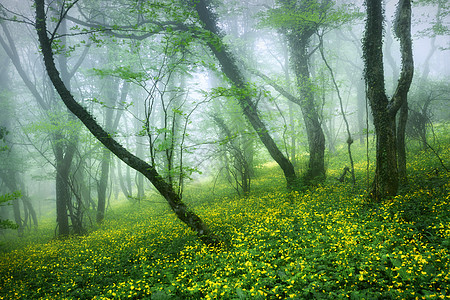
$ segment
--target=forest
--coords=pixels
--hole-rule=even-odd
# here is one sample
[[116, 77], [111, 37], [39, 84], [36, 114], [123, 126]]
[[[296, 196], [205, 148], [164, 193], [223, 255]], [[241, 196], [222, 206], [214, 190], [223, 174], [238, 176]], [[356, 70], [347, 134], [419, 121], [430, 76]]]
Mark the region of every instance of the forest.
[[450, 3], [445, 0], [220, 0], [0, 0], [0, 299], [450, 299], [450, 18]]

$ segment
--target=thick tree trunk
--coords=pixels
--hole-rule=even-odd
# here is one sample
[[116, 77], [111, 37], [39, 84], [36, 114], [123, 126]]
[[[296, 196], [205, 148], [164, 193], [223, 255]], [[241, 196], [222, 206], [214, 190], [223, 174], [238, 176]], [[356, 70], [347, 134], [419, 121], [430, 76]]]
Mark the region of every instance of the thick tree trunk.
[[86, 109], [76, 102], [69, 90], [65, 86], [54, 63], [53, 53], [50, 40], [47, 35], [45, 8], [45, 0], [36, 0], [36, 27], [44, 61], [47, 72], [54, 86], [64, 103], [71, 112], [80, 119], [89, 131], [107, 148], [128, 165], [141, 173], [152, 182], [155, 187], [166, 200], [171, 208], [180, 220], [189, 226], [192, 230], [196, 232], [203, 241], [207, 244], [217, 244], [218, 240], [198, 216], [185, 205], [171, 186], [167, 184], [152, 166], [137, 157], [128, 151], [110, 136], [95, 120]]
[[310, 180], [325, 177], [324, 153], [325, 149], [325, 138], [319, 120], [319, 116], [314, 101], [314, 95], [310, 78], [310, 73], [308, 65], [308, 54], [307, 47], [309, 38], [312, 34], [305, 30], [302, 35], [293, 34], [288, 36], [289, 47], [291, 54], [292, 64], [297, 80], [297, 86], [300, 92], [301, 98], [299, 103], [302, 113], [307, 133], [309, 148], [309, 162], [308, 169], [305, 175], [305, 179]]
[[381, 48], [383, 35], [383, 9], [381, 0], [366, 0], [367, 15], [365, 35], [363, 41], [363, 49], [365, 64], [364, 73], [367, 87], [367, 95], [371, 105], [377, 139], [376, 152], [376, 166], [375, 177], [371, 194], [373, 199], [377, 200], [396, 195], [399, 183], [399, 178], [397, 162], [396, 124], [395, 119], [397, 112], [403, 105], [407, 106], [407, 95], [413, 76], [413, 62], [411, 40], [411, 5], [410, 0], [400, 0], [397, 9], [396, 18], [394, 26], [395, 32], [400, 41], [402, 61], [402, 69], [395, 93], [390, 101], [385, 94], [383, 56]]
[[284, 155], [280, 150], [270, 135], [265, 125], [258, 114], [256, 106], [248, 94], [249, 87], [242, 73], [239, 68], [235, 59], [226, 45], [222, 41], [222, 33], [217, 26], [217, 19], [211, 11], [211, 9], [205, 0], [194, 1], [194, 5], [200, 19], [203, 23], [203, 27], [210, 32], [214, 34], [215, 41], [209, 40], [207, 44], [221, 65], [223, 72], [233, 84], [235, 88], [243, 90], [242, 95], [237, 99], [245, 115], [272, 157], [283, 170], [288, 186], [293, 186], [296, 179], [295, 171], [291, 162]]
[[398, 187], [399, 181], [397, 163], [396, 132], [395, 119], [386, 114], [374, 119], [376, 134], [376, 169], [371, 194], [374, 199], [379, 200], [383, 198], [396, 195]]

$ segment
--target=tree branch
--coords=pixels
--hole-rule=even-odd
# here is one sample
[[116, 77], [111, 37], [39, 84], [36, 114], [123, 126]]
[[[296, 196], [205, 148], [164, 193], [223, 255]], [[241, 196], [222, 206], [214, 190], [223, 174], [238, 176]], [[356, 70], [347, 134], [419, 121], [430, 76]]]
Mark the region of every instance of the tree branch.
[[107, 132], [102, 128], [88, 111], [76, 101], [71, 93], [64, 84], [56, 67], [49, 37], [47, 35], [45, 7], [45, 0], [35, 0], [36, 8], [36, 28], [46, 69], [49, 77], [65, 105], [86, 127], [103, 145], [129, 166], [144, 175], [155, 187], [158, 191], [166, 200], [171, 208], [180, 220], [186, 224], [194, 231], [195, 231], [205, 244], [217, 245], [219, 241], [211, 232], [201, 219], [184, 204], [171, 185], [164, 181], [161, 175], [157, 172], [155, 168], [131, 153], [120, 144]]
[[412, 80], [414, 72], [414, 67], [411, 37], [411, 4], [410, 0], [400, 0], [396, 13], [396, 18], [394, 24], [394, 33], [399, 38], [401, 51], [402, 63], [402, 68], [397, 87], [390, 104], [389, 111], [390, 115], [395, 115], [398, 110], [407, 100], [407, 96]]

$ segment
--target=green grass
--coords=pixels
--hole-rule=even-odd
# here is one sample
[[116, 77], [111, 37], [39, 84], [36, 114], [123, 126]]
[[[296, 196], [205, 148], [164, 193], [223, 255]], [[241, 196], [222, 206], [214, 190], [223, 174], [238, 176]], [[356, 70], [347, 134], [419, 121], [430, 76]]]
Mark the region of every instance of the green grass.
[[[25, 248], [2, 254], [0, 258], [0, 299], [208, 299], [212, 298], [233, 299], [314, 299], [427, 299], [450, 298], [450, 216], [449, 175], [431, 152], [410, 155], [408, 168], [410, 179], [408, 186], [396, 197], [379, 204], [370, 204], [365, 197], [365, 162], [357, 162], [356, 168], [359, 185], [353, 191], [350, 183], [339, 183], [335, 178], [343, 166], [330, 160], [327, 182], [301, 192], [290, 192], [285, 189], [285, 182], [279, 168], [267, 166], [258, 170], [259, 177], [253, 183], [255, 192], [247, 198], [236, 198], [229, 187], [218, 183], [213, 194], [212, 185], [195, 185], [186, 191], [186, 200], [212, 229], [226, 242], [227, 246], [220, 249], [207, 249], [174, 215], [156, 196], [140, 204], [128, 205], [110, 211], [103, 225], [88, 235], [38, 244], [33, 242]], [[448, 163], [450, 154], [448, 147], [440, 152], [442, 157]], [[340, 162], [345, 158], [345, 148], [337, 156]]]

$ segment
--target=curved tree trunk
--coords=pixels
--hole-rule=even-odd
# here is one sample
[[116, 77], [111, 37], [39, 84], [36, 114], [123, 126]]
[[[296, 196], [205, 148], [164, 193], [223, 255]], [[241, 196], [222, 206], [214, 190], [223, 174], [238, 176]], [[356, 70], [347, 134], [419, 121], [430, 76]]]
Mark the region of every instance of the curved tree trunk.
[[[207, 42], [209, 47], [221, 65], [223, 72], [237, 89], [247, 90], [249, 87], [232, 54], [222, 40], [222, 33], [217, 26], [217, 20], [205, 0], [200, 0], [193, 3], [200, 19], [203, 23], [203, 28], [214, 34], [215, 39], [214, 43], [210, 40]], [[284, 155], [280, 150], [270, 135], [265, 125], [258, 114], [256, 106], [252, 101], [251, 97], [246, 94], [249, 94], [245, 92], [237, 99], [243, 112], [258, 135], [260, 139], [267, 149], [272, 158], [276, 161], [283, 171], [287, 182], [288, 187], [292, 187], [296, 179], [296, 175], [293, 164]]]
[[85, 108], [75, 101], [73, 96], [64, 84], [55, 65], [51, 42], [47, 34], [46, 18], [44, 0], [36, 0], [36, 28], [47, 73], [55, 88], [66, 106], [86, 127], [101, 143], [129, 166], [143, 174], [146, 178], [150, 180], [155, 187], [166, 200], [171, 208], [180, 220], [187, 224], [192, 230], [196, 232], [203, 241], [207, 244], [217, 244], [218, 240], [198, 216], [185, 205], [171, 186], [167, 184], [152, 166], [137, 157], [128, 151], [108, 134], [96, 121]]

